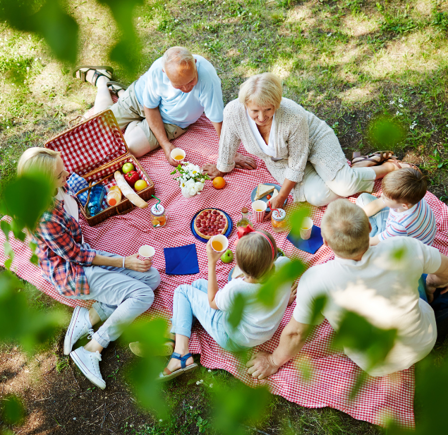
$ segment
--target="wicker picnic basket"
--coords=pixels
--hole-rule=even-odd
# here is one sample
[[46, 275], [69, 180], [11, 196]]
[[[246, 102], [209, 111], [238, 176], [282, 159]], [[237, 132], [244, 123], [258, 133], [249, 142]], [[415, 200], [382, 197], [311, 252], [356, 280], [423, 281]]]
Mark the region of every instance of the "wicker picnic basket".
[[[146, 181], [148, 186], [137, 193], [143, 200], [148, 201], [155, 193], [154, 184], [138, 161], [129, 151], [122, 133], [111, 110], [106, 110], [71, 128], [53, 138], [45, 143], [45, 147], [59, 152], [69, 174], [75, 173], [83, 177], [89, 184], [89, 197], [91, 187], [97, 182], [102, 181], [107, 189], [116, 184], [114, 177], [114, 172], [121, 169], [124, 164], [128, 162], [132, 163], [140, 178]], [[94, 216], [89, 216], [85, 207], [80, 206], [81, 213], [87, 221], [89, 225], [93, 226], [116, 214], [124, 214], [136, 208], [124, 195], [121, 202], [100, 212]]]

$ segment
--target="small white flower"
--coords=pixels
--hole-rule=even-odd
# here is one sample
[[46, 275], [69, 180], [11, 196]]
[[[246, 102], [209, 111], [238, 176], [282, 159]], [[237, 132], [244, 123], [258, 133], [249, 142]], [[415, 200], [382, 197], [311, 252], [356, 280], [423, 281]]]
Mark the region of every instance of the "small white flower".
[[327, 34], [327, 37], [329, 37], [333, 34], [331, 32]]
[[140, 18], [142, 17], [138, 17], [138, 20], [142, 19]]
[[213, 371], [210, 369], [208, 369], [208, 372], [211, 373]]
[[390, 101], [390, 105], [392, 105], [396, 102], [393, 100], [392, 100]]
[[253, 13], [249, 13], [249, 16], [253, 15], [251, 14]]
[[193, 409], [193, 406], [190, 406], [190, 409]]
[[163, 422], [163, 419], [159, 419], [159, 422]]
[[400, 116], [401, 114], [401, 112], [397, 111], [396, 114], [396, 116]]
[[11, 127], [7, 126], [7, 130], [8, 129]]
[[198, 192], [198, 188], [197, 190], [196, 186], [193, 186], [189, 188], [188, 191], [191, 196], [195, 196]]
[[76, 417], [73, 417], [73, 420], [76, 420]]
[[404, 106], [401, 104], [397, 105], [401, 108]]
[[211, 389], [212, 387], [213, 389], [213, 383], [212, 383], [209, 385]]
[[398, 99], [399, 103], [402, 103], [404, 100], [401, 98]]

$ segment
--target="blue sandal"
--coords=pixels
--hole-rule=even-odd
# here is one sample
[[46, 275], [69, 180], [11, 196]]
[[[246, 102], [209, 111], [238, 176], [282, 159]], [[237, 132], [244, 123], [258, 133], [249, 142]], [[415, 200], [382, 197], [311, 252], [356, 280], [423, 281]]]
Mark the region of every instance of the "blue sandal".
[[172, 372], [169, 369], [165, 368], [162, 373], [159, 374], [158, 380], [164, 382], [172, 379], [184, 373], [192, 370], [198, 367], [198, 364], [194, 363], [187, 366], [186, 362], [192, 355], [190, 352], [182, 356], [178, 353], [173, 352], [170, 359], [173, 358], [181, 361], [181, 368]]

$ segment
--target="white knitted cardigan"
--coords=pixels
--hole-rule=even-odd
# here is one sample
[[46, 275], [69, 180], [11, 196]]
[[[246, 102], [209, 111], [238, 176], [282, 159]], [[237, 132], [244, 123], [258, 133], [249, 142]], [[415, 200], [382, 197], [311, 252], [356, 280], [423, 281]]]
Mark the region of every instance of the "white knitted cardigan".
[[221, 172], [230, 172], [235, 166], [234, 159], [241, 141], [247, 152], [258, 157], [263, 160], [273, 177], [282, 185], [285, 179], [298, 183], [292, 193], [296, 201], [304, 201], [302, 182], [306, 165], [309, 161], [324, 181], [332, 181], [337, 173], [346, 163], [346, 159], [336, 136], [331, 128], [323, 121], [290, 99], [282, 98], [279, 109], [275, 112], [274, 139], [275, 158], [282, 160], [275, 161], [261, 150], [251, 130], [246, 114], [246, 107], [236, 99], [228, 103], [224, 111], [224, 118], [220, 140], [217, 167]]

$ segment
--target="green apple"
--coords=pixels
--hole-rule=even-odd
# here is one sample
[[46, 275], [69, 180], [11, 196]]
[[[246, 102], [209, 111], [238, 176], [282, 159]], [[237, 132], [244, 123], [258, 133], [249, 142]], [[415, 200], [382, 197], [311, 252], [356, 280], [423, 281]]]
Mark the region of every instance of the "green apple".
[[133, 164], [128, 162], [129, 163], [125, 163], [122, 168], [122, 172], [126, 174], [127, 173], [134, 170], [135, 169]]
[[229, 263], [233, 261], [234, 257], [232, 250], [228, 249], [221, 257], [221, 261], [225, 263]]

